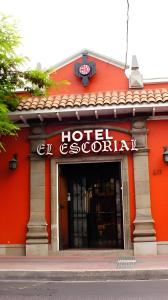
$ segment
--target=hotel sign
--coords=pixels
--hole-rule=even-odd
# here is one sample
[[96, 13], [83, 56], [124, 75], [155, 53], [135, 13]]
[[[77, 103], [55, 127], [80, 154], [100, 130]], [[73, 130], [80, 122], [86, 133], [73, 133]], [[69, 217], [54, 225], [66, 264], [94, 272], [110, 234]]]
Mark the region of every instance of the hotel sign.
[[[94, 153], [116, 152], [133, 151], [139, 151], [136, 147], [136, 140], [134, 139], [127, 141], [123, 139], [121, 140], [117, 140], [113, 137], [108, 129], [87, 129], [87, 130], [65, 131], [62, 132], [61, 137], [61, 142], [59, 146], [59, 153], [64, 156], [69, 155], [85, 154]], [[37, 147], [37, 154], [42, 156], [45, 155], [53, 155], [53, 144], [39, 144]]]

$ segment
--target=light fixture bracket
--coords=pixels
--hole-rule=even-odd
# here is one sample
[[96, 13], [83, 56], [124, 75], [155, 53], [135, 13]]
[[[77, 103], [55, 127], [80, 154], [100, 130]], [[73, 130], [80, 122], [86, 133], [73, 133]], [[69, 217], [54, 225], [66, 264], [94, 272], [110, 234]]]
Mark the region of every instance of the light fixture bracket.
[[17, 154], [13, 154], [13, 156], [11, 160], [9, 162], [8, 166], [10, 170], [16, 170], [18, 161], [17, 158]]

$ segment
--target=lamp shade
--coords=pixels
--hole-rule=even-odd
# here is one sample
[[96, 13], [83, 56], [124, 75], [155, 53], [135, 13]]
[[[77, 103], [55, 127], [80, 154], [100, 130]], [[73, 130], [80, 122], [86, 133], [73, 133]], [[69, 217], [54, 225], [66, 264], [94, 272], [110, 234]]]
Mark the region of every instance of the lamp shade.
[[15, 170], [17, 167], [17, 155], [15, 154], [14, 153], [13, 157], [9, 162], [9, 169], [11, 170]]
[[165, 163], [168, 163], [168, 151], [167, 146], [162, 148], [164, 149], [163, 155], [163, 159]]

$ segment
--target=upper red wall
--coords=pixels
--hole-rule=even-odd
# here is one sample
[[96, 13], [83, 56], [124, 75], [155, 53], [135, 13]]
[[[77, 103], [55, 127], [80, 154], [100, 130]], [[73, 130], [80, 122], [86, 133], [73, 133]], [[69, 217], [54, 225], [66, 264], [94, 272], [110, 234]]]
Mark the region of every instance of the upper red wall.
[[154, 90], [157, 89], [168, 88], [168, 83], [163, 83], [159, 82], [161, 83], [149, 84], [144, 84], [144, 89], [150, 89]]
[[[82, 57], [77, 59], [58, 68], [51, 71], [50, 76], [54, 81], [58, 81], [65, 80], [69, 81], [69, 85], [64, 85], [57, 89], [53, 88], [49, 89], [49, 95], [66, 94], [73, 94], [98, 92], [113, 91], [117, 90], [118, 91], [124, 91], [129, 89], [129, 80], [125, 74], [125, 70], [112, 64], [113, 63], [106, 62], [102, 60], [88, 55], [88, 61], [94, 61], [96, 64], [96, 74], [91, 78], [87, 87], [84, 87], [81, 81], [74, 73], [74, 66], [76, 62], [82, 62]], [[144, 83], [144, 89], [153, 89], [151, 90], [166, 88], [168, 89], [168, 83], [164, 82], [158, 83]], [[18, 91], [17, 94], [21, 97], [29, 96], [28, 92], [22, 91]], [[137, 89], [131, 89], [133, 91]]]
[[94, 61], [96, 64], [96, 74], [91, 78], [88, 86], [86, 87], [83, 86], [81, 81], [78, 77], [74, 75], [74, 66], [76, 62], [81, 62], [82, 60], [81, 58], [74, 61], [70, 63], [55, 71], [51, 72], [51, 78], [58, 81], [61, 80], [68, 80], [70, 83], [70, 85], [62, 87], [59, 91], [51, 88], [50, 92], [52, 95], [59, 94], [70, 94], [97, 92], [103, 91], [120, 90], [124, 90], [128, 89], [128, 79], [125, 74], [124, 70], [111, 64], [98, 59], [93, 57], [88, 57], [88, 61]]

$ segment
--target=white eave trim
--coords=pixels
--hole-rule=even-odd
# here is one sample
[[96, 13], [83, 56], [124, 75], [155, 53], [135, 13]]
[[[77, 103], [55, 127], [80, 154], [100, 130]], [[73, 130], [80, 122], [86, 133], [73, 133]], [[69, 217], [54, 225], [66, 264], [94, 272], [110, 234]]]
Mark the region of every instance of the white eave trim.
[[168, 78], [166, 77], [164, 78], [153, 78], [143, 79], [143, 83], [146, 84], [151, 84], [164, 83], [168, 83]]
[[147, 105], [145, 104], [137, 105], [139, 104], [133, 105], [114, 105], [110, 106], [108, 105], [100, 106], [102, 105], [97, 106], [93, 106], [77, 108], [57, 109], [45, 109], [43, 110], [39, 109], [35, 110], [31, 110], [25, 111], [27, 110], [11, 112], [8, 114], [11, 119], [15, 121], [19, 120], [20, 119], [24, 121], [26, 124], [26, 120], [38, 118], [42, 121], [44, 121], [44, 119], [55, 118], [60, 121], [64, 120], [68, 117], [73, 118], [80, 120], [84, 115], [86, 118], [88, 113], [88, 119], [90, 116], [94, 116], [97, 118], [101, 118], [101, 116], [105, 115], [117, 118], [118, 114], [124, 114], [128, 113], [135, 117], [137, 112], [151, 112], [151, 114], [154, 118], [156, 113], [161, 111], [168, 112], [168, 103], [162, 103], [156, 104], [152, 103]]

